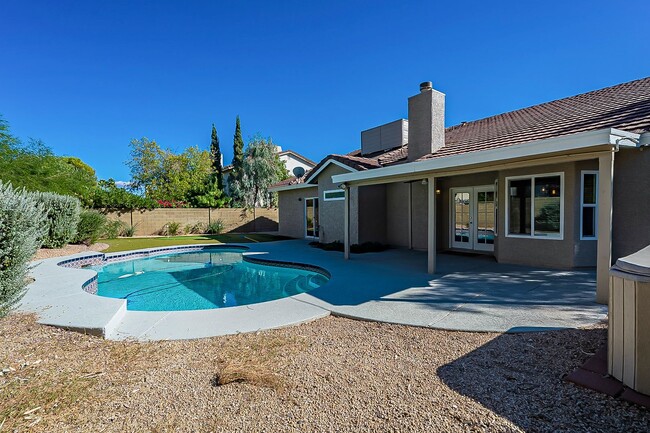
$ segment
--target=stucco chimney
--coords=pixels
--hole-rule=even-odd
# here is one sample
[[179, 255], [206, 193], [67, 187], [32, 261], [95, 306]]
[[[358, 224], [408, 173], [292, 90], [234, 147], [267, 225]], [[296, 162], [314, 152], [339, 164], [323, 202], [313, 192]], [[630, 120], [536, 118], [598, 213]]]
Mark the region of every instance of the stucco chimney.
[[408, 160], [413, 161], [420, 158], [425, 155], [432, 153], [444, 146], [445, 142], [445, 121], [444, 117], [445, 105], [445, 95], [433, 89], [431, 82], [424, 82], [420, 84], [420, 93], [408, 99], [408, 119], [409, 123], [408, 136]]

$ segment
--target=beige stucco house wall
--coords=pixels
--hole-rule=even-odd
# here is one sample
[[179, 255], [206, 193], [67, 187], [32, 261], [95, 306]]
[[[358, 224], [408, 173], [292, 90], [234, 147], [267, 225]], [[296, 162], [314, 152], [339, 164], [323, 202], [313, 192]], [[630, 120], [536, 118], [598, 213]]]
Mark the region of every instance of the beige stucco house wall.
[[[320, 227], [320, 242], [327, 243], [338, 241], [343, 242], [344, 238], [344, 200], [338, 200], [324, 201], [324, 195], [325, 191], [340, 190], [337, 184], [332, 183], [332, 176], [345, 173], [352, 171], [334, 164], [330, 164], [317, 175], [318, 185]], [[358, 244], [358, 188], [355, 187], [350, 189], [350, 240], [351, 244]]]
[[613, 191], [613, 224], [612, 235], [613, 239], [612, 250], [613, 260], [632, 254], [650, 244], [650, 229], [648, 229], [648, 221], [650, 217], [650, 201], [649, 197], [650, 191], [650, 148], [643, 149], [622, 149], [615, 154], [615, 171]]
[[318, 189], [315, 185], [314, 187], [304, 188], [293, 190], [283, 191], [278, 194], [279, 212], [279, 234], [285, 236], [297, 238], [301, 238], [305, 237], [305, 197], [314, 197], [318, 195]]

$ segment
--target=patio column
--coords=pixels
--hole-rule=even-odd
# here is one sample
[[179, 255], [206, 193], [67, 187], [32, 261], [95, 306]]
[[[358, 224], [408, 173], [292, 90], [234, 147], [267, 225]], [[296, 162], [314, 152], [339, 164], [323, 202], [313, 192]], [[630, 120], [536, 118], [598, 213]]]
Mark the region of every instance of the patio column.
[[350, 188], [345, 184], [343, 188], [345, 193], [344, 208], [344, 259], [348, 260], [350, 256]]
[[597, 251], [597, 283], [596, 302], [603, 304], [607, 304], [609, 300], [609, 270], [611, 266], [611, 244], [612, 218], [614, 163], [614, 151], [605, 155], [599, 157], [598, 194]]
[[436, 270], [436, 225], [435, 202], [436, 196], [435, 177], [432, 176], [428, 178], [427, 186], [428, 185], [427, 197], [428, 207], [428, 240], [427, 244], [428, 258], [428, 274], [434, 274]]

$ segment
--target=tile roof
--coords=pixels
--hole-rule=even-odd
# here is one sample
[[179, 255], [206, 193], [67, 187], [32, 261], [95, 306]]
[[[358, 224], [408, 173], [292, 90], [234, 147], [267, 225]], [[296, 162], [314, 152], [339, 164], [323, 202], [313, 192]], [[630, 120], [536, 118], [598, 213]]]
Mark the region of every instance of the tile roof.
[[304, 183], [305, 177], [305, 175], [304, 175], [300, 177], [293, 176], [288, 178], [284, 180], [271, 185], [271, 187], [277, 187], [290, 186], [299, 184]]
[[[445, 146], [436, 152], [422, 157], [420, 160], [435, 158], [515, 145], [537, 140], [606, 128], [615, 128], [637, 133], [650, 131], [650, 77], [637, 80], [594, 91], [533, 106], [446, 128], [445, 133]], [[317, 170], [331, 158], [358, 170], [367, 170], [406, 162], [408, 155], [408, 144], [397, 148], [361, 156], [361, 148], [344, 155], [328, 155], [301, 178], [291, 178], [273, 186], [293, 185], [304, 182], [312, 172]]]
[[637, 133], [650, 130], [650, 77], [594, 91], [537, 105], [522, 109], [455, 126], [446, 129], [445, 146], [436, 152], [420, 159], [428, 159], [514, 145], [532, 141], [576, 133], [606, 128], [615, 128]]
[[309, 178], [311, 174], [316, 172], [325, 164], [330, 160], [334, 160], [346, 165], [358, 171], [359, 171], [382, 167], [376, 159], [357, 156], [345, 155], [331, 154], [321, 160], [317, 165], [300, 177], [291, 177], [283, 181], [273, 184], [272, 187], [278, 187], [295, 185], [304, 183]]

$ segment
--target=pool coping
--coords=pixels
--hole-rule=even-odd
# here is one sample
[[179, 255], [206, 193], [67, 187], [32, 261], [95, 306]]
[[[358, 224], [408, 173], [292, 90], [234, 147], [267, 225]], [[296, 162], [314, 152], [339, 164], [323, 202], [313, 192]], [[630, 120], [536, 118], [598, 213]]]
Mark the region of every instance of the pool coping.
[[126, 252], [107, 253], [89, 252], [32, 262], [29, 274], [35, 279], [29, 286], [18, 308], [19, 311], [36, 313], [40, 324], [55, 326], [116, 340], [131, 339], [141, 340], [190, 339], [257, 331], [294, 325], [315, 320], [329, 315], [331, 311], [313, 304], [310, 297], [305, 293], [266, 302], [218, 309], [177, 311], [133, 311], [126, 308], [126, 300], [97, 296], [97, 272], [82, 267], [131, 260], [135, 258], [151, 257], [173, 253], [226, 249], [241, 249], [245, 260], [260, 264], [308, 269], [330, 277], [329, 271], [316, 265], [263, 259], [254, 256], [259, 252], [249, 252], [249, 246], [234, 244], [195, 244], [164, 247], [156, 247]]
[[[591, 326], [607, 318], [607, 307], [595, 302], [595, 270], [558, 270], [497, 263], [491, 258], [440, 254], [438, 258], [438, 272], [433, 275], [426, 273], [426, 253], [397, 248], [378, 253], [354, 254], [346, 261], [341, 253], [312, 248], [308, 241], [297, 239], [246, 244], [251, 249], [244, 253], [252, 262], [256, 259], [312, 265], [324, 268], [333, 275], [328, 284], [307, 293], [264, 303], [218, 309], [177, 312], [147, 312], [129, 311], [123, 308], [120, 300], [98, 297], [78, 289], [94, 275], [91, 270], [56, 267], [57, 262], [84, 257], [89, 259], [102, 253], [84, 253], [35, 263], [31, 274], [37, 279], [23, 299], [22, 311], [39, 312], [41, 322], [103, 335], [111, 339], [159, 340], [198, 338], [264, 330], [304, 323], [330, 314], [364, 320], [455, 331], [490, 332], [531, 332]], [[229, 248], [234, 244], [201, 244], [201, 248], [213, 245]], [[184, 245], [173, 248], [194, 247], [198, 245]]]

